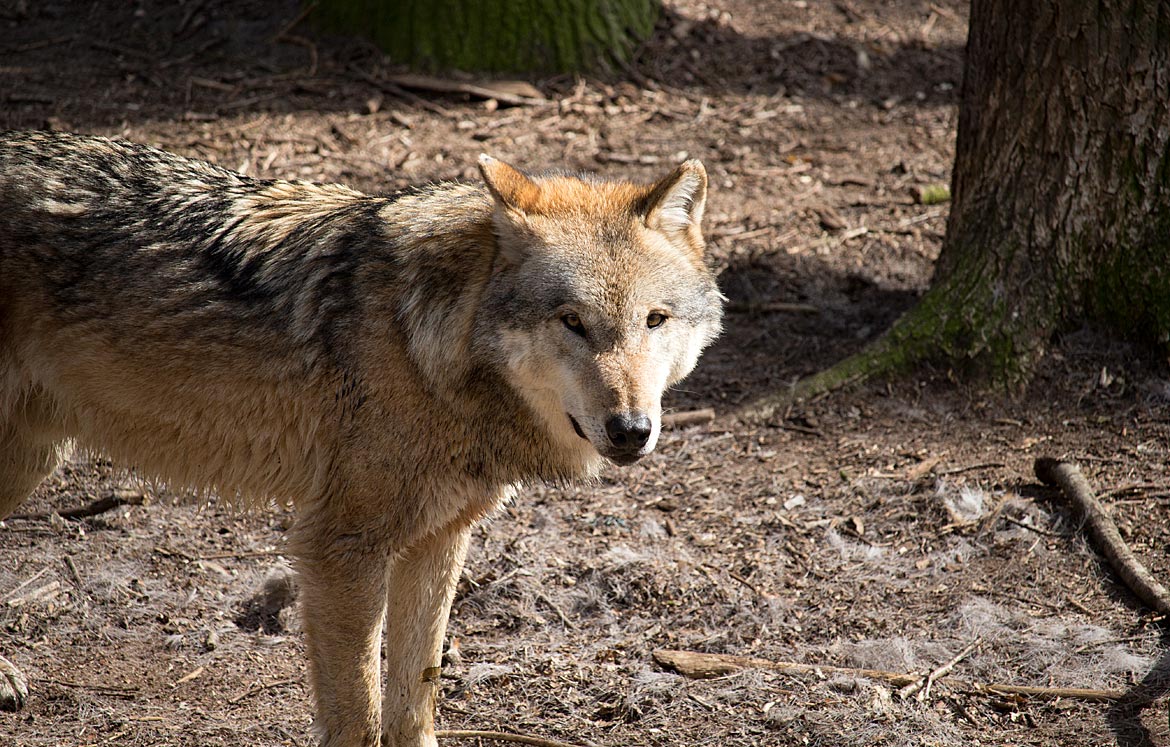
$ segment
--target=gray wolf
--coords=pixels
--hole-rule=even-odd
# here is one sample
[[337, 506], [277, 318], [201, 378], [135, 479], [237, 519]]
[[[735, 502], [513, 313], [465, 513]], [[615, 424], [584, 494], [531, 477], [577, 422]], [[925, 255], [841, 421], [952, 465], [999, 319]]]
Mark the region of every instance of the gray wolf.
[[[720, 329], [722, 297], [706, 264], [700, 227], [708, 182], [701, 163], [691, 160], [650, 186], [558, 173], [530, 176], [496, 159], [480, 157], [483, 185], [448, 183], [375, 197], [338, 185], [255, 179], [147, 147], [94, 137], [44, 133], [0, 134], [0, 517], [8, 514], [55, 468], [67, 440], [102, 453], [152, 479], [242, 502], [292, 501], [299, 516], [288, 540], [299, 576], [317, 738], [326, 746], [432, 747], [440, 647], [472, 526], [528, 481], [578, 479], [595, 473], [603, 457], [625, 465], [651, 452], [659, 435], [662, 393], [688, 373]], [[383, 630], [388, 652], [385, 674], [378, 671]], [[17, 669], [3, 662], [11, 686]]]

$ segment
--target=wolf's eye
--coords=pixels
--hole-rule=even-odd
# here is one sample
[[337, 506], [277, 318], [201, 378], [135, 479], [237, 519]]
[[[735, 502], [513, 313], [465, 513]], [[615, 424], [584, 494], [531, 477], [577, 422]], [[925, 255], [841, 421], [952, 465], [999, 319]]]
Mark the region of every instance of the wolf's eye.
[[653, 312], [648, 315], [646, 324], [650, 328], [654, 328], [658, 327], [665, 322], [667, 318], [665, 314], [658, 312]]
[[569, 313], [562, 315], [561, 319], [566, 328], [582, 337], [586, 337], [586, 330], [577, 314]]

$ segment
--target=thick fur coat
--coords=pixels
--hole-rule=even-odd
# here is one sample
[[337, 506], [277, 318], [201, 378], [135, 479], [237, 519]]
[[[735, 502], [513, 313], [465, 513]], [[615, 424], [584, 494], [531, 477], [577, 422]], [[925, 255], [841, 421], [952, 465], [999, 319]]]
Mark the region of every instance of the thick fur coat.
[[[323, 745], [433, 746], [433, 704], [443, 632], [471, 526], [527, 480], [572, 480], [595, 473], [602, 456], [624, 464], [650, 453], [658, 436], [663, 391], [688, 373], [720, 327], [721, 297], [704, 262], [700, 224], [707, 187], [702, 165], [688, 161], [657, 184], [643, 186], [571, 175], [528, 176], [493, 158], [480, 159], [485, 185], [445, 184], [372, 197], [342, 186], [255, 179], [143, 146], [97, 138], [45, 133], [0, 133], [0, 517], [9, 513], [54, 469], [67, 442], [107, 454], [145, 477], [243, 502], [294, 501], [299, 513], [289, 544], [299, 571], [317, 731]], [[383, 630], [387, 638], [386, 673], [378, 672]]]

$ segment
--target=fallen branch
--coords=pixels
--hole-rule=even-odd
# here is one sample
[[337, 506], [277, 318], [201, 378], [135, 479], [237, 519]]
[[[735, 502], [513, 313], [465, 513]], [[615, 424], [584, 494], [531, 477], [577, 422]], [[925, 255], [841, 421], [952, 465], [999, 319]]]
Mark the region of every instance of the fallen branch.
[[434, 735], [439, 739], [485, 739], [529, 745], [536, 747], [577, 747], [577, 746], [562, 742], [524, 735], [502, 732], [474, 730], [437, 730]]
[[[687, 677], [701, 679], [722, 676], [747, 668], [764, 669], [788, 674], [817, 676], [840, 675], [876, 680], [901, 688], [918, 682], [921, 678], [918, 674], [856, 668], [804, 664], [730, 655], [659, 649], [653, 652], [654, 661]], [[1010, 695], [1041, 699], [1070, 699], [1092, 701], [1114, 701], [1123, 698], [1125, 694], [1121, 691], [1075, 688], [1019, 686], [1000, 683], [973, 683], [948, 677], [941, 677], [934, 680], [955, 688], [979, 694], [997, 696]]]
[[792, 674], [830, 675], [841, 674], [878, 680], [901, 688], [918, 680], [918, 675], [879, 670], [861, 669], [803, 664], [723, 654], [712, 654], [687, 651], [658, 649], [652, 655], [656, 662], [692, 679], [707, 679], [726, 675], [747, 668], [758, 668]]
[[1121, 579], [1142, 602], [1162, 615], [1170, 615], [1170, 593], [1142, 564], [1134, 555], [1119, 533], [1116, 526], [1104, 508], [1093, 494], [1092, 490], [1080, 471], [1074, 464], [1050, 458], [1040, 458], [1035, 461], [1034, 470], [1037, 477], [1046, 484], [1059, 487], [1065, 496], [1082, 514], [1090, 536]]
[[450, 80], [412, 73], [405, 73], [389, 76], [387, 80], [392, 84], [405, 88], [442, 93], [462, 93], [482, 99], [494, 99], [505, 104], [536, 106], [549, 104], [543, 94], [532, 85], [522, 81], [483, 81], [476, 83]]
[[711, 422], [715, 417], [715, 412], [713, 408], [702, 408], [697, 410], [664, 414], [661, 418], [661, 424], [663, 428], [681, 428]]
[[129, 491], [114, 491], [107, 495], [81, 507], [53, 512], [40, 512], [11, 515], [4, 520], [40, 521], [49, 520], [54, 513], [65, 519], [75, 519], [91, 517], [104, 513], [124, 505], [142, 505], [145, 497], [140, 493]]

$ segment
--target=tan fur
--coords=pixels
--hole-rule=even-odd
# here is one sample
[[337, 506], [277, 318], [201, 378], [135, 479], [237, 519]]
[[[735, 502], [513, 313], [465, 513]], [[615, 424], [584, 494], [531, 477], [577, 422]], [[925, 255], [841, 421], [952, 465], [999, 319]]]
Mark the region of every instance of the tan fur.
[[[245, 501], [292, 500], [300, 517], [289, 541], [300, 575], [316, 732], [325, 746], [434, 747], [433, 715], [441, 642], [472, 525], [529, 480], [582, 478], [596, 472], [602, 453], [627, 463], [651, 451], [658, 436], [662, 391], [687, 374], [719, 328], [720, 297], [702, 260], [701, 216], [707, 181], [698, 162], [686, 163], [656, 186], [562, 176], [532, 177], [490, 158], [480, 162], [488, 188], [445, 184], [391, 198], [373, 198], [339, 186], [259, 181], [152, 150], [95, 138], [13, 133], [0, 137], [0, 517], [11, 512], [58, 462], [60, 446], [71, 437], [154, 479]], [[615, 442], [613, 418], [646, 418], [636, 444]], [[378, 650], [384, 633], [388, 655], [383, 689]]]

